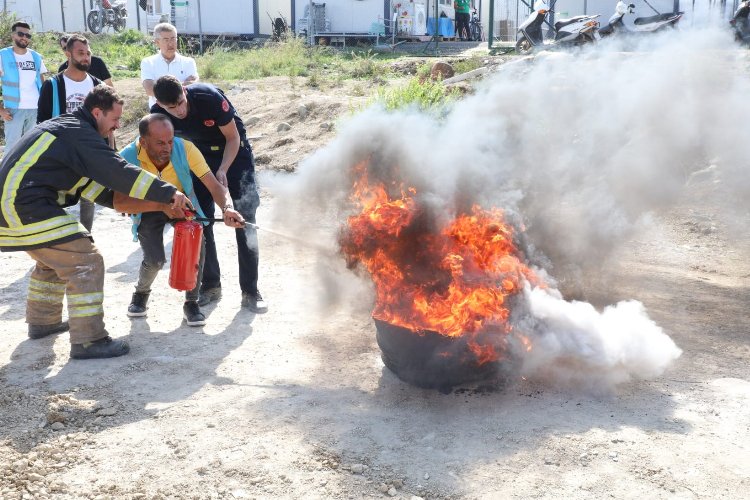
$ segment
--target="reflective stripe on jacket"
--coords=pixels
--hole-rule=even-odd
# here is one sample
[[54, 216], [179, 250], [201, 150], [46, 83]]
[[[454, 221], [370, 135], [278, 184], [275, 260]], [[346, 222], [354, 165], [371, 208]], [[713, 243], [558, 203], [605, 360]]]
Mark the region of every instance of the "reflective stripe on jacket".
[[81, 197], [112, 208], [115, 190], [135, 198], [169, 204], [177, 188], [133, 165], [129, 164], [107, 145], [106, 140], [97, 132], [95, 120], [89, 111], [83, 108], [71, 114], [64, 114], [35, 126], [5, 156], [0, 164], [0, 251], [25, 250], [50, 246], [90, 235], [74, 216], [66, 213], [64, 208], [77, 204]]

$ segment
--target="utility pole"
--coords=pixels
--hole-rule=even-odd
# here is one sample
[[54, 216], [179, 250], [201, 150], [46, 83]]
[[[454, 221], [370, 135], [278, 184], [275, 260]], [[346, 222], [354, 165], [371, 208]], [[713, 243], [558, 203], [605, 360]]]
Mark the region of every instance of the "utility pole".
[[439, 55], [438, 45], [439, 43], [439, 0], [433, 0], [435, 8], [434, 11], [434, 30], [433, 35], [422, 53], [426, 53], [429, 49], [434, 40], [433, 56]]
[[66, 29], [65, 15], [64, 10], [64, 0], [60, 0], [61, 13], [62, 23], [62, 31], [64, 32], [68, 31]]

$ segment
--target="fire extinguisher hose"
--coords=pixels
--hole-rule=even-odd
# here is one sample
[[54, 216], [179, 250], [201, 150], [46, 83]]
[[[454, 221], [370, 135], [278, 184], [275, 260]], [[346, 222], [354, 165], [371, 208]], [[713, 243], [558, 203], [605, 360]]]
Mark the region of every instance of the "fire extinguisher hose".
[[[213, 222], [218, 223], [223, 222], [223, 218], [209, 218], [195, 217], [191, 219], [197, 222]], [[248, 226], [254, 229], [260, 229], [257, 225], [246, 221], [242, 224], [245, 226]]]

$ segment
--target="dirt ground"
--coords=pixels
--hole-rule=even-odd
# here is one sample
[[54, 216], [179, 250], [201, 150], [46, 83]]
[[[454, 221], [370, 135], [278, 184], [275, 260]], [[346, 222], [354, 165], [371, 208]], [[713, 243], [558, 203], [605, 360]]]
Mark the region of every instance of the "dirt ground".
[[[597, 301], [608, 304], [624, 298], [639, 299], [684, 353], [660, 379], [625, 384], [614, 394], [602, 395], [514, 380], [493, 391], [462, 387], [447, 394], [406, 386], [383, 366], [368, 311], [357, 305], [321, 309], [318, 249], [261, 232], [261, 290], [269, 303], [269, 313], [256, 316], [240, 308], [234, 237], [225, 227], [216, 228], [222, 254], [224, 299], [206, 308], [209, 323], [200, 329], [184, 326], [181, 314], [182, 295], [167, 286], [168, 268], [157, 278], [146, 319], [131, 320], [125, 315], [140, 264], [140, 248], [130, 240], [130, 222], [111, 210], [99, 208], [93, 234], [106, 262], [105, 313], [108, 332], [131, 343], [131, 354], [113, 360], [68, 361], [68, 334], [36, 341], [27, 339], [23, 305], [32, 261], [23, 253], [1, 253], [0, 313], [4, 334], [0, 339], [0, 498], [451, 498], [750, 498], [750, 377], [747, 308], [750, 298], [747, 235], [738, 241], [714, 214], [712, 179], [707, 177], [696, 182], [681, 205], [658, 215], [653, 234], [643, 234], [623, 249], [604, 289], [596, 291]], [[334, 136], [337, 122], [366, 101], [355, 83], [321, 91], [284, 78], [272, 78], [228, 87], [228, 95], [250, 126], [262, 184], [273, 172], [276, 179]], [[274, 195], [265, 189], [258, 217], [261, 226], [277, 207]], [[138, 100], [138, 82], [116, 82], [127, 98]], [[132, 135], [132, 128], [120, 136], [121, 143]], [[290, 130], [277, 130], [283, 121]]]

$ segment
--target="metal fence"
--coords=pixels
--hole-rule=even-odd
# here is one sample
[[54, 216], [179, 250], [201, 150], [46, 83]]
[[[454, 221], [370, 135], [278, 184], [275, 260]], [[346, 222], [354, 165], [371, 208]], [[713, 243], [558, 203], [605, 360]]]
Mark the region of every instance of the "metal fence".
[[519, 24], [529, 14], [529, 8], [527, 4], [521, 0], [487, 0], [489, 11], [488, 33], [492, 34], [490, 42], [491, 47], [493, 42], [515, 42], [516, 31]]

